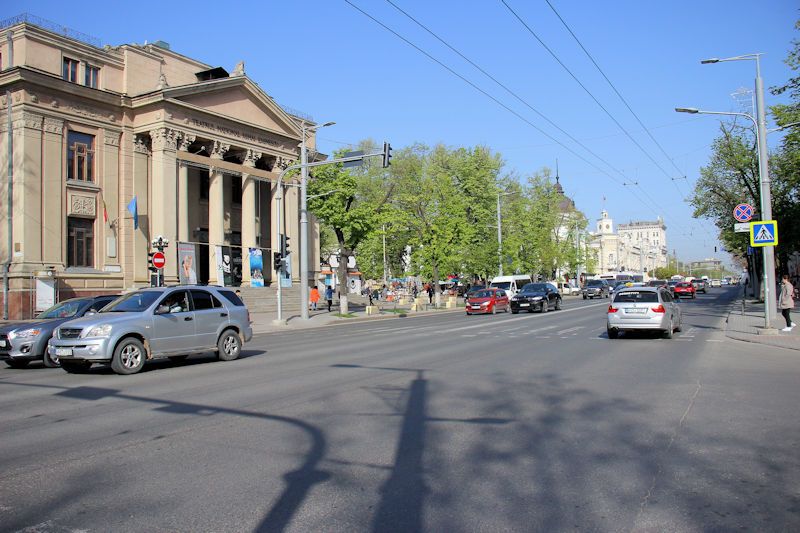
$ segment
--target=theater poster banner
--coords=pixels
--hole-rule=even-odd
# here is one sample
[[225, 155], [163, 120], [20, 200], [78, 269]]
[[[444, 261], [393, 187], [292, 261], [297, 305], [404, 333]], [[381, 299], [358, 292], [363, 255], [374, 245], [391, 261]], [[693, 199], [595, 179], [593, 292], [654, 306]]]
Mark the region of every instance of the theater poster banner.
[[188, 243], [178, 243], [179, 278], [180, 284], [197, 284], [196, 263], [196, 249], [194, 244]]
[[226, 246], [221, 246], [217, 245], [215, 248], [215, 252], [217, 271], [217, 283], [223, 286], [231, 286], [231, 263], [230, 248]]
[[262, 250], [259, 248], [249, 248], [249, 260], [251, 284], [252, 287], [264, 287], [263, 268], [263, 261]]

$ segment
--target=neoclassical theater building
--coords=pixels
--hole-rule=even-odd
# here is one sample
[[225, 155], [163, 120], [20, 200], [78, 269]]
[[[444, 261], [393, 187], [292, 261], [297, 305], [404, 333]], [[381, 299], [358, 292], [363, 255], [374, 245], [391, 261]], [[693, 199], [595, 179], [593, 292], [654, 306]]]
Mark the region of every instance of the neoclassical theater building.
[[[276, 186], [279, 172], [299, 159], [301, 137], [314, 122], [280, 106], [245, 73], [243, 62], [230, 71], [178, 54], [163, 42], [102, 47], [90, 38], [26, 15], [0, 23], [0, 261], [7, 282], [9, 314], [11, 318], [30, 315], [36, 305], [37, 279], [56, 279], [58, 297], [113, 292], [151, 284], [148, 255], [152, 240], [160, 235], [169, 241], [163, 273], [165, 284], [179, 283], [179, 249], [193, 248], [198, 283], [251, 285], [250, 249], [262, 249], [262, 269], [259, 273], [268, 286], [274, 276], [271, 253], [280, 246], [276, 214]], [[299, 194], [296, 186], [284, 188], [284, 229], [294, 250], [299, 250]], [[309, 223], [311, 277], [319, 264], [318, 225], [312, 216]], [[218, 260], [220, 246], [232, 264], [231, 275], [221, 281]], [[306, 142], [311, 154], [317, 157], [313, 133]], [[299, 272], [295, 252], [291, 272]]]

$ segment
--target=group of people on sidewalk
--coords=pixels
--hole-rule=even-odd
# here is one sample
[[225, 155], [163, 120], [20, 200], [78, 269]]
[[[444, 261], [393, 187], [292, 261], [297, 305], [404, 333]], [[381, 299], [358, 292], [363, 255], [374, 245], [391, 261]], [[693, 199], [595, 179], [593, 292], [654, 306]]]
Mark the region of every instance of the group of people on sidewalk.
[[795, 305], [793, 295], [794, 297], [794, 288], [789, 280], [789, 276], [785, 274], [783, 277], [781, 284], [781, 290], [779, 298], [778, 306], [781, 310], [782, 314], [786, 321], [786, 326], [781, 330], [785, 332], [790, 332], [796, 324], [792, 322], [790, 314]]
[[[320, 294], [319, 290], [315, 285], [310, 291], [309, 299], [310, 303], [311, 310], [318, 310], [318, 303], [320, 299]], [[325, 290], [324, 296], [327, 304], [327, 311], [331, 312], [332, 305], [333, 301], [333, 291], [332, 286], [328, 285]]]

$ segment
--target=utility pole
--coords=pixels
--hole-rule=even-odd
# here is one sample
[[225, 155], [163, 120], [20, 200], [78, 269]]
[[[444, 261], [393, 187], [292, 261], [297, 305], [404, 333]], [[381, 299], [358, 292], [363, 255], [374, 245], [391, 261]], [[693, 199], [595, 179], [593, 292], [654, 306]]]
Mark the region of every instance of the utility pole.
[[502, 238], [501, 215], [501, 202], [500, 204], [501, 193], [498, 192], [497, 201], [497, 220], [498, 242], [498, 276], [503, 276], [502, 245]]

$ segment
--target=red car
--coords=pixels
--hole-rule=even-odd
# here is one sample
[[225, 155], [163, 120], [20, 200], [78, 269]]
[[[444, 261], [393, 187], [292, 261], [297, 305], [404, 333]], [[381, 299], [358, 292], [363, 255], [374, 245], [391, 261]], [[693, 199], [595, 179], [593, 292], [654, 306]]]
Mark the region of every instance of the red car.
[[694, 299], [696, 297], [695, 286], [690, 282], [680, 282], [675, 285], [674, 289], [674, 293], [676, 298], [687, 297]]
[[510, 301], [506, 292], [502, 289], [492, 288], [488, 288], [470, 294], [466, 304], [466, 315], [481, 313], [488, 314], [488, 313], [495, 314], [499, 311], [509, 312], [510, 306]]

